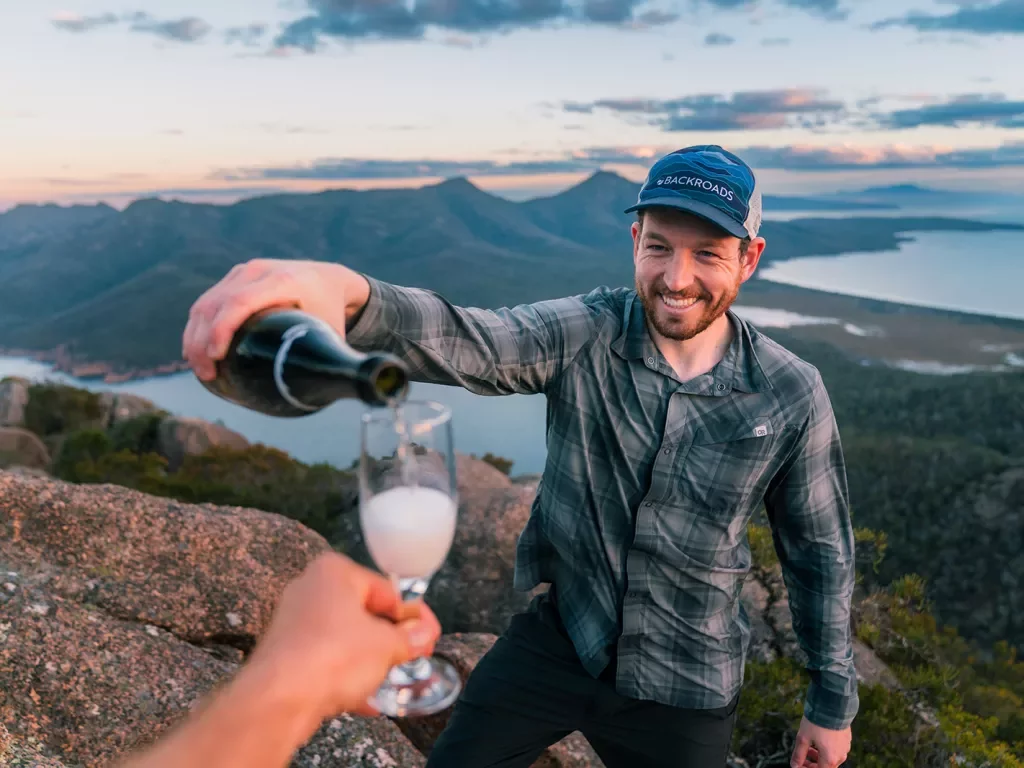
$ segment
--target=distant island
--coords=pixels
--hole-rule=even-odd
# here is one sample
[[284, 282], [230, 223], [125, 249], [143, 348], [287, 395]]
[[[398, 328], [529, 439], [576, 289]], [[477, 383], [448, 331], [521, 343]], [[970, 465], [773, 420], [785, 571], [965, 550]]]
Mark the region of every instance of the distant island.
[[[435, 289], [456, 303], [492, 307], [587, 291], [598, 285], [631, 285], [629, 217], [622, 212], [635, 198], [638, 184], [603, 170], [559, 194], [516, 203], [488, 193], [461, 178], [416, 189], [336, 190], [310, 194], [273, 194], [222, 205], [140, 199], [121, 211], [108, 206], [18, 206], [0, 216], [0, 348], [5, 352], [33, 355], [74, 374], [117, 380], [180, 371], [180, 337], [192, 301], [236, 264], [252, 258], [304, 258], [342, 262], [394, 283]], [[805, 256], [896, 249], [909, 231], [1024, 229], [1020, 225], [986, 223], [952, 218], [879, 216], [850, 218], [802, 218], [789, 221], [765, 221], [762, 231], [769, 244], [762, 263]], [[857, 200], [773, 197], [769, 204], [794, 209], [880, 208], [894, 204], [859, 195]]]

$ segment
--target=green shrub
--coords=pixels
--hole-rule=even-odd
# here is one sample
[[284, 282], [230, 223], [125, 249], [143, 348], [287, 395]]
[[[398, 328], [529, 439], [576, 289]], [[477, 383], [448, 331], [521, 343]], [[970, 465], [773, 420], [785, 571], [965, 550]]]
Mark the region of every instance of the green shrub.
[[159, 413], [148, 413], [126, 420], [115, 425], [110, 431], [110, 436], [115, 450], [126, 450], [139, 454], [158, 452], [159, 438], [159, 428], [165, 414]]
[[71, 434], [63, 441], [53, 466], [53, 471], [56, 476], [71, 482], [90, 482], [87, 478], [93, 476], [93, 465], [115, 449], [110, 437], [105, 431], [98, 429], [82, 429]]
[[513, 461], [493, 454], [488, 451], [480, 460], [489, 464], [508, 476], [514, 463]]
[[25, 427], [43, 438], [54, 435], [65, 434], [86, 427], [102, 427], [103, 408], [98, 394], [85, 390], [57, 384], [48, 383], [29, 386], [29, 399], [25, 409]]

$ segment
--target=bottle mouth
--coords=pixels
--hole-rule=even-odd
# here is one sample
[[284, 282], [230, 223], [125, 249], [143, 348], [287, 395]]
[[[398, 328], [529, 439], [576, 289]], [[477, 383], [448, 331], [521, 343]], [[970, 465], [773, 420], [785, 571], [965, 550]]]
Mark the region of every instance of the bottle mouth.
[[409, 383], [407, 375], [401, 366], [387, 363], [378, 367], [374, 372], [371, 378], [371, 385], [379, 400], [389, 404], [403, 400], [407, 392]]

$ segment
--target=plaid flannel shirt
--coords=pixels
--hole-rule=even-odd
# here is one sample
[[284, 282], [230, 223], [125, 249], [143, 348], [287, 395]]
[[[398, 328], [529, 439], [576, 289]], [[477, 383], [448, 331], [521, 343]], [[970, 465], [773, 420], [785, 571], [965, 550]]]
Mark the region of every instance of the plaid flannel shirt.
[[391, 350], [408, 364], [413, 380], [459, 386], [481, 395], [544, 394], [547, 399], [547, 461], [527, 525], [518, 540], [514, 584], [524, 591], [546, 582], [555, 585], [560, 613], [583, 665], [595, 678], [617, 654], [616, 688], [620, 694], [681, 707], [712, 708], [727, 706], [742, 686], [750, 633], [749, 618], [738, 596], [751, 563], [745, 525], [764, 504], [790, 599], [794, 630], [808, 658], [809, 683], [804, 710], [809, 720], [825, 728], [845, 729], [859, 709], [852, 650], [850, 605], [854, 582], [854, 546], [842, 449], [829, 398], [817, 371], [729, 311], [736, 337], [721, 362], [708, 373], [682, 382], [667, 363], [648, 334], [642, 304], [633, 290], [600, 288], [590, 294], [495, 310], [457, 307], [431, 291], [399, 287], [370, 278], [370, 300], [347, 334], [354, 348]]

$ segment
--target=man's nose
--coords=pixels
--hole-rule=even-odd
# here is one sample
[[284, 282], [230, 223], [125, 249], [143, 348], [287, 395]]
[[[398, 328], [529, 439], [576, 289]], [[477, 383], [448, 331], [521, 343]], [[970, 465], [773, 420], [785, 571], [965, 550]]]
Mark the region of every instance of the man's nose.
[[674, 292], [681, 292], [690, 286], [693, 282], [694, 277], [693, 260], [692, 254], [687, 251], [680, 250], [675, 253], [666, 267], [664, 275], [664, 281], [668, 290]]

